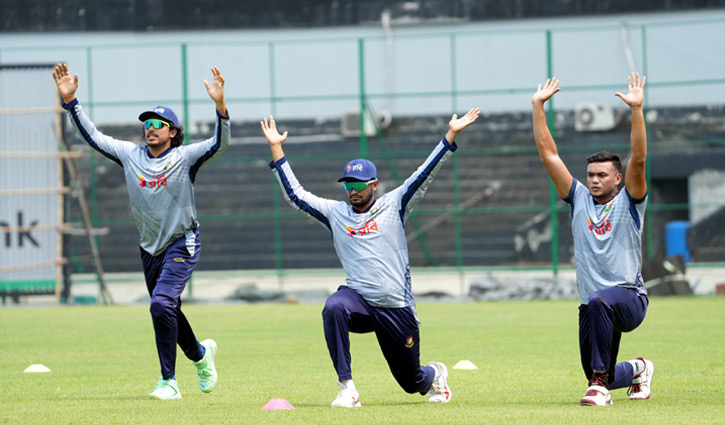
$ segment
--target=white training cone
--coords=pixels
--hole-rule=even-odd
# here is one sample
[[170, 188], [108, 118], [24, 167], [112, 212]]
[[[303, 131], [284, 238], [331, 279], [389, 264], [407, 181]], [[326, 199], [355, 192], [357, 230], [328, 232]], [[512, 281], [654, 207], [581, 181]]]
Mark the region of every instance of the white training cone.
[[42, 364], [32, 364], [24, 370], [24, 372], [29, 373], [42, 373], [51, 372], [51, 370]]
[[468, 360], [462, 360], [457, 363], [457, 364], [453, 366], [453, 369], [465, 369], [469, 370], [478, 369], [477, 366], [470, 361]]

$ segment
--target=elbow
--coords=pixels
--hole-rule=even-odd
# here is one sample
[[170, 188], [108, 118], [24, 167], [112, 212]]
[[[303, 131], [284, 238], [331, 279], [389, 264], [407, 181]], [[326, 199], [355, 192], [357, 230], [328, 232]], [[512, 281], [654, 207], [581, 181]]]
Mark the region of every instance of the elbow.
[[628, 167], [635, 166], [633, 167], [644, 168], [646, 163], [646, 154], [643, 153], [635, 156], [634, 153], [628, 162]]
[[547, 165], [551, 164], [557, 161], [558, 160], [558, 156], [557, 154], [545, 153], [540, 152], [539, 154], [539, 158], [542, 164]]

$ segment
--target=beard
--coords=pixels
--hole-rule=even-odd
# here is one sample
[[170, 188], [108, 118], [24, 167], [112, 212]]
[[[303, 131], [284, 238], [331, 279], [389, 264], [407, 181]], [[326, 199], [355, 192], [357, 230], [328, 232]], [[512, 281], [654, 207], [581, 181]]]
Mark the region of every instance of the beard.
[[361, 193], [357, 193], [354, 195], [348, 195], [350, 202], [352, 206], [360, 208], [365, 206], [371, 201], [373, 194], [372, 190], [366, 190]]

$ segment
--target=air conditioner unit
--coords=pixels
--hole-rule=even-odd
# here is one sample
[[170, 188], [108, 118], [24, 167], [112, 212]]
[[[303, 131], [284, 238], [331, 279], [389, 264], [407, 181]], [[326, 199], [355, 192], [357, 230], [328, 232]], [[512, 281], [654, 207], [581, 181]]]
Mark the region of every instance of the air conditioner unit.
[[575, 107], [575, 130], [583, 132], [605, 131], [613, 129], [616, 124], [615, 115], [612, 106], [606, 103], [583, 102], [585, 103], [578, 103]]
[[[341, 132], [343, 137], [360, 137], [360, 112], [356, 110], [354, 111], [344, 111], [341, 120]], [[374, 136], [376, 133], [374, 124], [369, 115], [365, 117], [365, 136]]]

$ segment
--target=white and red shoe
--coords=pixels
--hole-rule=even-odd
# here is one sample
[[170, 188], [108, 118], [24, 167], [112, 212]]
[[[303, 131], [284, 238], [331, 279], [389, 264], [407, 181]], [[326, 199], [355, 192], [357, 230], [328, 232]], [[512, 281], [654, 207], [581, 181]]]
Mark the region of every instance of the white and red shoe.
[[651, 383], [654, 371], [654, 366], [652, 362], [643, 358], [637, 358], [645, 363], [645, 369], [640, 374], [633, 378], [632, 384], [628, 390], [628, 395], [631, 400], [647, 400], [650, 398], [651, 390]]
[[354, 388], [348, 388], [340, 383], [341, 389], [337, 397], [331, 404], [332, 407], [342, 407], [344, 408], [361, 407], [360, 398], [358, 391]]
[[582, 406], [603, 406], [612, 405], [613, 403], [608, 387], [606, 386], [607, 374], [602, 375], [595, 373], [591, 380], [589, 382], [589, 386], [585, 395], [580, 402]]
[[436, 403], [447, 403], [451, 400], [452, 394], [450, 389], [447, 383], [448, 373], [446, 366], [440, 362], [431, 362], [426, 365], [435, 369], [435, 375], [429, 391], [429, 402]]

